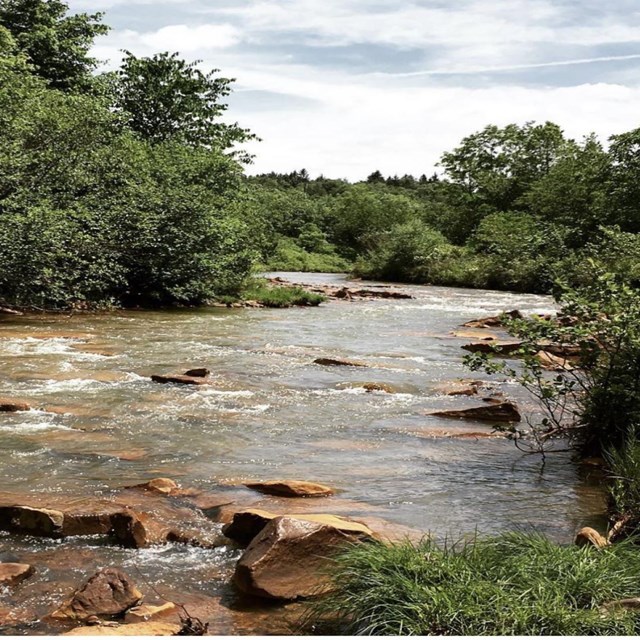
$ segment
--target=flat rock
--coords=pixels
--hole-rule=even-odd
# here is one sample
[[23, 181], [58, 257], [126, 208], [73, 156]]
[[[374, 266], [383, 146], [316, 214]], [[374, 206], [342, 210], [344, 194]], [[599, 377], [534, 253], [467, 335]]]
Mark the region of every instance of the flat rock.
[[8, 531], [14, 533], [47, 537], [61, 537], [63, 533], [64, 512], [45, 508], [35, 508], [28, 506], [17, 506], [0, 506], [0, 530]]
[[244, 593], [269, 599], [286, 600], [293, 600], [323, 593], [329, 590], [331, 586], [323, 572], [331, 561], [331, 557], [341, 551], [347, 546], [356, 543], [358, 539], [331, 526], [284, 516], [273, 519], [253, 540], [237, 564], [234, 576], [234, 584]]
[[[257, 509], [249, 509], [234, 513], [232, 521], [223, 528], [223, 535], [243, 545], [248, 545], [265, 527], [270, 521], [283, 515]], [[364, 524], [328, 514], [283, 514], [290, 518], [331, 526], [345, 533], [368, 539], [374, 539], [375, 535], [371, 529]]]
[[575, 543], [578, 546], [582, 547], [587, 546], [591, 546], [598, 549], [606, 547], [609, 544], [606, 538], [594, 529], [586, 526], [585, 528], [581, 529], [576, 536]]
[[435, 386], [435, 390], [442, 395], [451, 396], [473, 396], [478, 394], [480, 388], [484, 387], [485, 383], [482, 381], [453, 380], [440, 383]]
[[129, 577], [122, 570], [115, 568], [106, 568], [97, 572], [58, 609], [51, 616], [56, 619], [85, 620], [92, 616], [118, 616], [139, 603], [143, 597], [142, 593], [137, 589]]
[[343, 366], [360, 367], [364, 367], [368, 366], [367, 364], [360, 362], [348, 360], [329, 358], [318, 358], [314, 360], [314, 364], [325, 366]]
[[462, 349], [474, 353], [495, 353], [499, 355], [510, 355], [522, 348], [524, 343], [520, 341], [493, 341], [491, 342], [475, 342], [462, 346]]
[[520, 422], [522, 418], [516, 405], [510, 402], [499, 402], [499, 403], [459, 410], [452, 410], [438, 411], [430, 414], [430, 415], [449, 418], [495, 422]]
[[538, 360], [544, 369], [555, 371], [562, 371], [564, 370], [569, 371], [575, 368], [568, 359], [546, 351], [540, 351], [533, 356]]
[[505, 318], [514, 319], [522, 319], [523, 317], [522, 313], [518, 310], [513, 310], [499, 315], [473, 320], [463, 324], [462, 327], [477, 328], [488, 328], [504, 326], [504, 322]]
[[17, 402], [5, 399], [0, 399], [0, 412], [9, 413], [23, 412], [30, 411], [31, 409], [30, 405], [26, 403], [21, 402]]
[[0, 563], [0, 585], [5, 586], [13, 586], [21, 582], [31, 576], [35, 571], [34, 567], [28, 564], [14, 563]]
[[85, 626], [74, 629], [61, 635], [68, 636], [169, 636], [173, 636], [177, 635], [181, 628], [179, 624], [161, 621], [149, 621], [133, 624], [127, 624], [115, 626]]
[[186, 385], [206, 385], [210, 384], [207, 380], [201, 377], [173, 374], [167, 375], [151, 375], [151, 381], [162, 384], [170, 384], [168, 383]]
[[245, 486], [249, 488], [260, 492], [269, 495], [288, 497], [306, 497], [327, 496], [335, 493], [333, 489], [325, 485], [302, 481], [290, 480], [282, 480], [278, 481], [268, 481], [262, 482], [246, 483]]
[[125, 615], [125, 623], [138, 623], [165, 617], [176, 612], [178, 608], [173, 602], [167, 602], [161, 605], [157, 605], [143, 604], [129, 609]]
[[165, 495], [169, 495], [179, 490], [179, 485], [173, 480], [169, 478], [156, 478], [144, 483], [131, 486], [126, 488], [133, 489], [139, 489]]

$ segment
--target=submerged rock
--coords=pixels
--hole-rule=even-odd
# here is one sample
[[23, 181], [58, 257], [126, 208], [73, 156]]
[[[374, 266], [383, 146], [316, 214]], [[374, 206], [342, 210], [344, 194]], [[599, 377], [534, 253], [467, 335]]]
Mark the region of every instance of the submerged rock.
[[179, 485], [173, 480], [169, 478], [156, 478], [144, 483], [130, 486], [125, 488], [132, 489], [139, 489], [165, 495], [169, 495], [178, 490], [179, 490]]
[[0, 586], [13, 586], [30, 577], [35, 572], [35, 568], [31, 565], [19, 563], [0, 563]]
[[61, 635], [68, 636], [136, 636], [140, 637], [151, 636], [177, 636], [181, 629], [181, 625], [175, 623], [160, 621], [149, 621], [133, 624], [128, 624], [113, 626], [103, 626], [79, 627]]
[[[253, 538], [261, 532], [270, 521], [283, 515], [257, 509], [249, 509], [234, 514], [231, 522], [223, 527], [223, 535], [243, 545], [249, 544]], [[290, 518], [331, 526], [345, 533], [351, 534], [364, 539], [374, 539], [375, 535], [371, 529], [365, 525], [355, 521], [347, 520], [338, 516], [327, 514], [283, 514]]]
[[468, 409], [439, 411], [429, 414], [434, 416], [482, 421], [499, 422], [520, 422], [522, 418], [516, 404], [509, 402], [499, 402], [495, 404], [489, 404], [485, 406], [473, 407]]
[[116, 568], [106, 568], [97, 572], [58, 609], [51, 616], [56, 619], [85, 620], [92, 616], [119, 616], [142, 600], [143, 595], [124, 572]]
[[365, 391], [369, 393], [376, 392], [381, 392], [391, 394], [395, 393], [394, 388], [390, 385], [383, 383], [366, 383], [361, 386]]
[[201, 377], [196, 377], [184, 375], [172, 374], [167, 375], [151, 375], [151, 381], [162, 384], [169, 384], [169, 383], [185, 385], [206, 385], [210, 384], [207, 380]]
[[369, 365], [361, 362], [354, 361], [330, 358], [318, 358], [314, 360], [314, 364], [325, 366], [344, 366], [361, 367], [365, 367]]
[[31, 408], [29, 404], [5, 399], [0, 399], [0, 412], [11, 413], [31, 411]]
[[327, 496], [334, 494], [334, 490], [327, 486], [319, 484], [308, 482], [292, 480], [282, 480], [278, 481], [272, 481], [249, 483], [245, 484], [246, 487], [260, 492], [269, 495], [289, 497], [304, 497]]
[[591, 546], [598, 549], [606, 547], [609, 544], [606, 538], [599, 533], [594, 529], [589, 527], [585, 527], [578, 532], [575, 540], [575, 544], [581, 547], [587, 546]]
[[323, 572], [331, 561], [331, 557], [343, 550], [346, 546], [359, 542], [357, 538], [325, 524], [304, 521], [285, 516], [273, 519], [253, 540], [237, 564], [234, 576], [234, 583], [244, 593], [270, 599], [293, 600], [323, 593], [329, 590], [331, 586]]
[[184, 375], [189, 377], [204, 378], [208, 377], [211, 373], [210, 369], [204, 368], [194, 368], [184, 373]]

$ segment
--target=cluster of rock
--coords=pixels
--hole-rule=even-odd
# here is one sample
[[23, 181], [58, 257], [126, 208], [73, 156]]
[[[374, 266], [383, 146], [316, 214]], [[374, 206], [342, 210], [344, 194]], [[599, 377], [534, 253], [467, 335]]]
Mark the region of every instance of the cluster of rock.
[[302, 288], [309, 292], [326, 296], [324, 297], [342, 300], [357, 300], [377, 298], [380, 299], [414, 299], [414, 296], [404, 292], [395, 290], [385, 286], [379, 286], [369, 289], [355, 288], [342, 286], [320, 285], [311, 286], [292, 283], [278, 277], [269, 279], [269, 283], [274, 286], [289, 288]]

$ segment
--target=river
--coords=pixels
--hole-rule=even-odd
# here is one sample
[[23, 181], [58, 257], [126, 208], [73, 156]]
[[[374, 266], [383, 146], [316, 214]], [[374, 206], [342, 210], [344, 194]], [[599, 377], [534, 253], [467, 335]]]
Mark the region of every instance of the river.
[[[118, 488], [161, 476], [171, 477], [184, 486], [214, 491], [251, 480], [290, 478], [320, 482], [338, 489], [336, 498], [323, 499], [318, 510], [375, 517], [416, 530], [457, 539], [463, 534], [537, 528], [561, 542], [569, 542], [577, 529], [598, 520], [605, 509], [597, 479], [572, 464], [567, 453], [552, 454], [543, 466], [538, 456], [524, 456], [506, 439], [433, 437], [458, 430], [490, 432], [486, 424], [454, 421], [425, 415], [434, 410], [478, 405], [478, 399], [441, 395], [438, 383], [472, 375], [463, 367], [461, 346], [470, 340], [450, 335], [464, 321], [516, 308], [526, 313], [546, 313], [554, 310], [550, 297], [435, 287], [405, 286], [393, 288], [413, 294], [412, 300], [331, 301], [316, 308], [128, 311], [91, 315], [30, 315], [0, 320], [0, 397], [25, 400], [36, 409], [25, 413], [0, 415], [0, 480], [3, 492], [106, 496]], [[41, 615], [69, 586], [90, 575], [89, 564], [118, 564], [172, 593], [192, 593], [194, 598], [224, 593], [237, 551], [222, 547], [208, 551], [175, 545], [140, 551], [125, 551], [91, 539], [70, 539], [60, 542], [4, 536], [1, 548], [44, 567], [35, 577], [37, 601], [29, 604]], [[199, 388], [153, 384], [150, 375], [208, 366], [214, 385]], [[344, 284], [343, 275], [269, 274], [302, 283]], [[256, 631], [244, 618], [219, 616], [218, 634]], [[371, 367], [322, 367], [312, 362], [322, 356], [361, 360]], [[532, 403], [515, 384], [505, 383], [499, 387], [527, 411]], [[368, 392], [351, 384], [377, 382], [393, 385], [397, 393]], [[16, 594], [0, 594], [0, 606], [16, 607]], [[33, 633], [42, 628], [36, 624], [14, 627], [12, 633]]]

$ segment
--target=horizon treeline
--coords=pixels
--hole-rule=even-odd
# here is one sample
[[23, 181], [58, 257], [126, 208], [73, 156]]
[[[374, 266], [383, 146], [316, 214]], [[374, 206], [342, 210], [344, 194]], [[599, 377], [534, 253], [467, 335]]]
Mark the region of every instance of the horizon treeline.
[[72, 15], [63, 0], [0, 0], [0, 305], [50, 309], [203, 304], [222, 297], [241, 296], [252, 274], [261, 269], [349, 272], [362, 277], [404, 282], [548, 293], [558, 276], [576, 285], [588, 279], [595, 263], [638, 284], [640, 275], [640, 129], [612, 137], [607, 149], [593, 134], [580, 141], [569, 140], [555, 123], [491, 126], [469, 136], [441, 159], [442, 175], [386, 177], [376, 170], [362, 182], [309, 177], [306, 171], [245, 176], [245, 166], [252, 161], [242, 145], [256, 136], [224, 116], [233, 81], [216, 70], [206, 73], [173, 52], [138, 58], [127, 51], [118, 71], [98, 73], [98, 61], [89, 56], [95, 38], [109, 32], [101, 13]]

